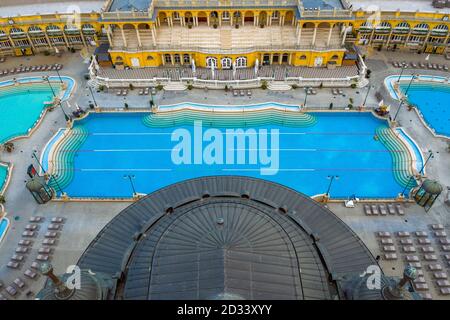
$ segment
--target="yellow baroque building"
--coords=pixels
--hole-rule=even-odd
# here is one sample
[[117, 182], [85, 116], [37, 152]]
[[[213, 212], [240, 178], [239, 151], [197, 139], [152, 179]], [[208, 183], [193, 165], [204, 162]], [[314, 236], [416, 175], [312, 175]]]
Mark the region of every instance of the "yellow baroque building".
[[387, 0], [380, 0], [380, 8], [376, 10], [367, 6], [368, 1], [342, 0], [140, 0], [76, 1], [38, 0], [17, 4], [12, 0], [4, 0], [0, 6], [0, 55], [30, 55], [43, 52], [51, 53], [83, 48], [98, 47], [107, 52], [108, 62], [118, 68], [132, 68], [189, 65], [194, 64], [199, 67], [226, 69], [280, 64], [311, 67], [334, 67], [356, 63], [352, 45], [367, 46], [383, 49], [433, 53], [439, 54], [447, 53], [449, 38], [449, 13], [444, 10], [437, 12], [429, 5], [423, 12], [412, 7], [405, 7], [405, 1], [388, 1], [391, 8], [397, 4], [402, 9], [384, 10], [382, 5]]

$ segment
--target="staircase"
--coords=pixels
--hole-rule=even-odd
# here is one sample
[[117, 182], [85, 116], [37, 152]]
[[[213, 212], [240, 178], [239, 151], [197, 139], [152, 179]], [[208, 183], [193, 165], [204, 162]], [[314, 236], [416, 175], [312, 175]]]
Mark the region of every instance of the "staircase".
[[293, 88], [289, 85], [283, 82], [276, 82], [274, 81], [269, 84], [268, 89], [272, 91], [288, 91], [292, 89]]
[[180, 82], [170, 82], [170, 83], [164, 86], [164, 90], [167, 91], [185, 91], [187, 88], [187, 86]]
[[231, 49], [232, 45], [232, 34], [231, 29], [221, 28], [220, 31], [220, 37], [221, 47], [224, 49]]

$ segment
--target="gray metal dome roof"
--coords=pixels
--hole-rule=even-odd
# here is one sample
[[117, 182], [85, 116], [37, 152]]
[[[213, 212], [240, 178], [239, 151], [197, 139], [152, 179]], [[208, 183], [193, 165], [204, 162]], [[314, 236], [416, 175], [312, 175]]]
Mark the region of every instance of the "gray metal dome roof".
[[262, 180], [243, 177], [222, 176], [201, 178], [186, 181], [164, 188], [131, 205], [115, 217], [99, 234], [83, 254], [78, 263], [82, 269], [89, 269], [112, 275], [121, 274], [115, 298], [132, 299], [220, 299], [236, 296], [246, 299], [332, 299], [338, 296], [338, 287], [334, 281], [349, 273], [363, 273], [369, 265], [378, 264], [370, 252], [348, 226], [327, 209], [310, 198], [284, 186]]
[[423, 182], [422, 187], [427, 193], [434, 195], [439, 194], [443, 191], [443, 187], [442, 186], [438, 181], [428, 179]]

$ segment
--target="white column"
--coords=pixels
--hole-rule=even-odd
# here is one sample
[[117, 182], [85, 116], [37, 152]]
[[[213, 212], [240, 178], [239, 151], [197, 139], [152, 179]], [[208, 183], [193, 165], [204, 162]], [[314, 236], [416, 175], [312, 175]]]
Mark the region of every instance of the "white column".
[[302, 27], [300, 26], [297, 39], [297, 45], [300, 45], [302, 32]]
[[331, 46], [330, 45], [333, 28], [333, 25], [331, 25], [330, 28], [327, 41], [327, 47]]
[[219, 26], [221, 27], [222, 25], [222, 12], [218, 13]]
[[158, 45], [156, 43], [156, 29], [154, 25], [153, 24], [151, 29], [152, 37], [153, 44], [154, 46]]
[[138, 27], [134, 30], [136, 30], [136, 33], [139, 47], [142, 47], [142, 44], [140, 35]]
[[210, 16], [211, 15], [207, 14], [207, 25], [210, 26]]
[[120, 27], [123, 40], [124, 46], [125, 47], [127, 47], [127, 42], [124, 31], [123, 27]]
[[348, 26], [344, 25], [344, 32], [343, 36], [342, 45], [345, 45], [345, 43], [347, 32], [347, 27]]
[[314, 46], [315, 44], [317, 33], [317, 25], [315, 25], [314, 30], [312, 42], [311, 44]]
[[112, 32], [110, 27], [108, 27], [106, 34], [107, 34], [108, 40], [110, 44], [111, 47], [113, 47], [113, 43], [112, 36], [111, 37]]

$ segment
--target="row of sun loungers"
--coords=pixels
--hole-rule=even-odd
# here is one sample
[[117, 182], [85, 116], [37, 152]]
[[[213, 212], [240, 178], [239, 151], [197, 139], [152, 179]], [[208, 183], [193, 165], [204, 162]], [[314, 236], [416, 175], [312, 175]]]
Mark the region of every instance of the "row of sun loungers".
[[[450, 282], [448, 278], [448, 270], [450, 270], [450, 254], [446, 250], [450, 250], [450, 246], [446, 247], [450, 240], [446, 238], [447, 235], [442, 224], [434, 224], [429, 226], [431, 231], [425, 231], [421, 230], [413, 232], [405, 231], [400, 231], [395, 233], [396, 240], [393, 239], [391, 233], [386, 231], [375, 232], [380, 245], [380, 248], [384, 255], [384, 260], [398, 260], [398, 254], [396, 246], [400, 248], [400, 253], [404, 254], [404, 262], [410, 265], [417, 269], [417, 277], [413, 282], [415, 289], [422, 294], [423, 299], [432, 299], [432, 295], [429, 291], [429, 284], [433, 282], [436, 293], [440, 295], [450, 295]], [[433, 236], [436, 247], [433, 247], [432, 242], [428, 235]], [[439, 255], [437, 251], [444, 252], [444, 255]]]
[[116, 95], [119, 96], [127, 96], [128, 94], [128, 89], [119, 89], [118, 91], [117, 89]]
[[344, 94], [342, 89], [332, 89], [332, 94], [335, 95], [342, 95]]
[[417, 63], [413, 62], [409, 63], [405, 62], [392, 62], [393, 66], [397, 68], [405, 68], [422, 69], [426, 69], [443, 70], [448, 71], [449, 69], [447, 65], [428, 63], [419, 62]]
[[[42, 245], [37, 251], [37, 255], [35, 259], [31, 264], [30, 267], [23, 272], [23, 276], [31, 280], [34, 280], [38, 278], [38, 272], [41, 262], [49, 261], [51, 259], [51, 255], [54, 250], [52, 247], [56, 243], [57, 231], [61, 229], [64, 222], [65, 222], [64, 218], [59, 217], [55, 217], [51, 219], [50, 223], [47, 227], [47, 231], [44, 236], [44, 240], [42, 241]], [[19, 245], [16, 249], [15, 252], [7, 266], [8, 268], [17, 270], [21, 269], [21, 264], [25, 262], [26, 258], [25, 254], [27, 254], [33, 248], [33, 241], [30, 239], [21, 239], [18, 244]], [[15, 297], [21, 290], [25, 290], [28, 286], [21, 277], [17, 277], [13, 282], [13, 283], [5, 288], [6, 293], [12, 297]], [[38, 230], [40, 229], [39, 224], [43, 222], [45, 218], [38, 216], [34, 216], [29, 219], [30, 224], [25, 227], [25, 232], [33, 232], [33, 236], [26, 236], [29, 238], [35, 236]], [[7, 298], [0, 293], [0, 300], [4, 300]], [[29, 289], [26, 293], [27, 296], [33, 294]], [[0, 280], [0, 290], [3, 285]]]
[[[235, 90], [237, 89], [233, 90], [233, 95], [234, 97], [241, 96], [245, 96], [246, 94], [244, 90]], [[251, 90], [247, 90], [247, 96], [251, 97], [252, 95], [252, 94]]]
[[405, 212], [403, 208], [400, 204], [378, 204], [365, 204], [364, 207], [364, 211], [367, 216], [376, 215], [374, 216], [380, 215], [385, 216], [389, 214], [392, 215], [398, 214], [403, 216]]
[[30, 66], [24, 67], [26, 66], [9, 69], [1, 70], [0, 71], [0, 76], [12, 75], [15, 74], [33, 72], [53, 71], [60, 70], [63, 68], [63, 64], [54, 64], [52, 65], [48, 65]]
[[[150, 88], [146, 87], [148, 88], [142, 89], [140, 89], [138, 93], [140, 94], [138, 95], [149, 95], [150, 93]], [[152, 95], [156, 95], [156, 93], [157, 93], [155, 88], [151, 88], [151, 93]]]

